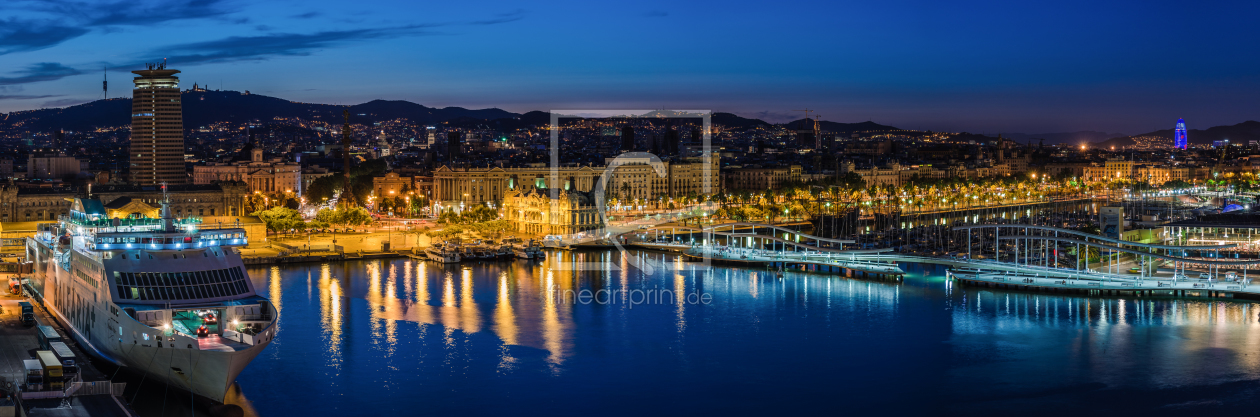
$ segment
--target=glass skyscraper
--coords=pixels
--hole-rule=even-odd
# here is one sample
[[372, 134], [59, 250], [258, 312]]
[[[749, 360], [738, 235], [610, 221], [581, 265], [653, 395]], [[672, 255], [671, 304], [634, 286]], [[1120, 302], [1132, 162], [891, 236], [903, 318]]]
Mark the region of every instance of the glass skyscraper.
[[1176, 125], [1174, 136], [1174, 149], [1187, 149], [1188, 142], [1187, 139], [1187, 132], [1184, 119], [1179, 119]]

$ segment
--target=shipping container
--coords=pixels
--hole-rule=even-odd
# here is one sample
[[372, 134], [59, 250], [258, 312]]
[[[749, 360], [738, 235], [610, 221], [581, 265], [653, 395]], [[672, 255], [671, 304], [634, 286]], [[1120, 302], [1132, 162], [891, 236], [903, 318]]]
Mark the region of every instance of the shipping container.
[[68, 374], [74, 374], [78, 372], [77, 359], [72, 350], [63, 342], [51, 342], [50, 345], [51, 350], [57, 357], [63, 365], [63, 373]]
[[60, 361], [52, 351], [44, 350], [36, 351], [36, 355], [42, 365], [47, 389], [64, 389], [63, 374], [63, 367]]
[[37, 327], [37, 334], [41, 348], [45, 350], [51, 350], [50, 342], [63, 342], [62, 337], [52, 326], [42, 325]]
[[26, 372], [23, 388], [24, 391], [39, 391], [43, 390], [43, 384], [44, 380], [43, 375], [43, 368], [41, 362], [35, 359], [27, 359], [22, 361]]

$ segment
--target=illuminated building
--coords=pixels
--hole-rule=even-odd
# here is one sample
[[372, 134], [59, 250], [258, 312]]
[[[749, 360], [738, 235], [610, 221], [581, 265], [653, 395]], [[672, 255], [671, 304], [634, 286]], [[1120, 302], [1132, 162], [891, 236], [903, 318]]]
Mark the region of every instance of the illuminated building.
[[504, 196], [502, 205], [504, 218], [510, 222], [514, 230], [520, 233], [540, 235], [555, 234], [569, 234], [598, 229], [602, 226], [592, 193], [573, 190], [558, 190], [558, 198], [553, 200], [548, 189], [530, 187], [509, 190]]
[[248, 150], [250, 156], [248, 161], [239, 160], [223, 163], [210, 163], [193, 167], [193, 184], [210, 184], [223, 181], [241, 181], [246, 183], [250, 192], [256, 191], [269, 193], [290, 192], [303, 193], [302, 170], [298, 163], [284, 162], [280, 157], [264, 160], [263, 150], [256, 145]]
[[[447, 207], [462, 207], [500, 201], [509, 190], [529, 187], [547, 189], [554, 188], [590, 192], [605, 172], [606, 166], [567, 166], [553, 168], [540, 164], [528, 167], [512, 168], [475, 168], [442, 166], [434, 171], [434, 203]], [[707, 169], [704, 158], [681, 158], [677, 160], [661, 162], [664, 176], [658, 174], [648, 158], [620, 159], [623, 164], [613, 169], [606, 185], [607, 196], [627, 202], [636, 199], [643, 201], [674, 197], [717, 193], [722, 187], [718, 157], [710, 157]]]
[[1188, 143], [1187, 136], [1187, 132], [1184, 119], [1178, 119], [1174, 133], [1174, 148], [1183, 150], [1187, 149]]
[[132, 125], [130, 141], [130, 182], [142, 185], [155, 185], [160, 183], [175, 184], [188, 183], [184, 159], [184, 145], [182, 123], [181, 93], [178, 86], [177, 70], [167, 69], [164, 64], [150, 64], [146, 70], [131, 71], [135, 74], [132, 107]]

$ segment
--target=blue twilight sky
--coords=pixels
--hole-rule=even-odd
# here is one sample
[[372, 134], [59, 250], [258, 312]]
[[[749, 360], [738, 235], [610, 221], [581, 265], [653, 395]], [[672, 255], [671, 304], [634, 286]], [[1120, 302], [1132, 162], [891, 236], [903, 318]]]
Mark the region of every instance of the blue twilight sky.
[[308, 102], [353, 104], [379, 98], [407, 100], [430, 106], [497, 107], [512, 111], [596, 108], [666, 108], [709, 109], [780, 122], [800, 117], [796, 109], [813, 108], [827, 120], [846, 122], [873, 121], [905, 128], [959, 131], [1040, 133], [1091, 130], [1134, 134], [1171, 127], [1179, 117], [1196, 129], [1254, 119], [1260, 97], [1259, 2], [1071, 1], [864, 1], [796, 2], [554, 1], [533, 3], [500, 1], [247, 1], [235, 0], [123, 1], [9, 0], [0, 3], [0, 112], [75, 104], [99, 98], [102, 66], [110, 66], [111, 96], [130, 95], [129, 71], [166, 57], [188, 87], [194, 82]]

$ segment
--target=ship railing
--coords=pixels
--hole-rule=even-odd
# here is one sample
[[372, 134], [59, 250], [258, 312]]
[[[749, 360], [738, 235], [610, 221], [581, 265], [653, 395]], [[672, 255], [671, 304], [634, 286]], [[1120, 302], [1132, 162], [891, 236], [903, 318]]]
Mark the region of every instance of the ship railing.
[[274, 336], [274, 321], [268, 321], [262, 316], [238, 316], [238, 321], [241, 327], [250, 327], [255, 324], [260, 324], [261, 330], [252, 334], [241, 331], [229, 330], [224, 330], [222, 334], [223, 338], [241, 343], [247, 345], [252, 346], [269, 339]]
[[21, 393], [22, 400], [29, 400], [59, 398], [65, 398], [73, 396], [105, 395], [122, 396], [126, 388], [126, 383], [121, 382], [101, 381], [95, 381], [91, 382], [68, 382], [63, 390], [35, 391], [25, 391]]

